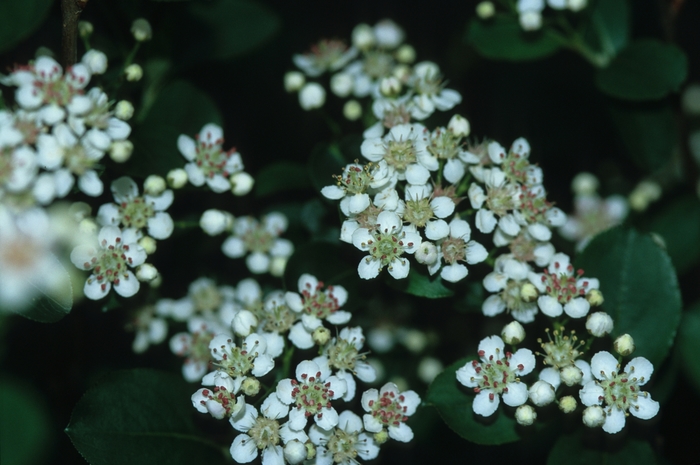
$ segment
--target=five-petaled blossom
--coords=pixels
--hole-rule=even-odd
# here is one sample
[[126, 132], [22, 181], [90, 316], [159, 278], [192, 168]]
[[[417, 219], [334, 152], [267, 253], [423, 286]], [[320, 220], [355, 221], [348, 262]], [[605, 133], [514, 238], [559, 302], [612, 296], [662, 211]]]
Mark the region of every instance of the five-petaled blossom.
[[484, 339], [479, 344], [478, 352], [481, 362], [476, 360], [469, 362], [457, 371], [456, 375], [458, 381], [467, 387], [472, 388], [477, 394], [473, 403], [473, 411], [477, 414], [484, 416], [490, 416], [497, 410], [499, 403], [499, 396], [503, 396], [503, 402], [510, 406], [516, 407], [525, 403], [528, 398], [528, 388], [526, 384], [520, 381], [519, 377], [529, 374], [535, 367], [535, 356], [529, 349], [521, 348], [513, 354], [504, 350], [505, 346], [503, 340], [498, 336], [493, 335]]
[[401, 392], [394, 383], [388, 382], [380, 390], [370, 389], [363, 393], [361, 401], [363, 409], [367, 412], [363, 417], [364, 428], [368, 431], [374, 433], [379, 433], [386, 429], [390, 438], [402, 442], [410, 442], [413, 438], [413, 430], [405, 423], [416, 410], [421, 401], [420, 397], [412, 390]]

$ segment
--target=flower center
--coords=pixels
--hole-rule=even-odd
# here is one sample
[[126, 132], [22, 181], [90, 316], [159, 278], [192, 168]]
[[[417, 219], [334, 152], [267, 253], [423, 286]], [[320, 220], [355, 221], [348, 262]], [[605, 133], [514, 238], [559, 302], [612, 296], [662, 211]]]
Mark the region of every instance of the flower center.
[[424, 227], [430, 219], [434, 217], [434, 213], [428, 198], [423, 198], [421, 199], [415, 199], [407, 200], [403, 220], [412, 224], [418, 227]]
[[[202, 390], [202, 395], [213, 401], [219, 403], [225, 411], [225, 417], [229, 417], [236, 411], [236, 400], [235, 395], [222, 386], [215, 386], [212, 390], [206, 389]], [[200, 399], [200, 404], [206, 405], [206, 401]]]
[[292, 391], [292, 396], [298, 409], [304, 409], [306, 417], [316, 415], [318, 419], [322, 418], [322, 409], [331, 407], [330, 400], [334, 397], [334, 393], [330, 388], [330, 382], [324, 383], [320, 381], [321, 373], [317, 372], [315, 376], [310, 376], [303, 372], [301, 376], [302, 381], [291, 380], [294, 387]]
[[201, 312], [214, 311], [218, 309], [222, 302], [222, 298], [221, 294], [215, 285], [211, 283], [207, 283], [199, 287], [193, 292], [191, 297], [193, 301], [196, 310]]
[[637, 399], [640, 394], [639, 383], [645, 380], [630, 376], [633, 374], [633, 368], [630, 373], [617, 373], [613, 372], [608, 375], [606, 379], [599, 381], [599, 385], [603, 388], [604, 392], [603, 398], [606, 404], [610, 407], [609, 411], [614, 407], [620, 408], [623, 412], [627, 412], [630, 407], [638, 408], [636, 404]]
[[338, 60], [341, 60], [347, 48], [346, 44], [340, 40], [332, 40], [324, 39], [311, 47], [311, 54], [306, 56], [313, 58], [316, 63], [316, 66], [325, 70], [332, 68]]
[[264, 329], [267, 331], [282, 333], [288, 331], [295, 322], [298, 316], [288, 308], [286, 304], [276, 304], [267, 308], [261, 307], [258, 314], [255, 315], [265, 322]]
[[96, 165], [97, 160], [89, 157], [82, 145], [75, 145], [70, 147], [64, 147], [65, 165], [71, 172], [79, 176], [84, 174], [87, 171]]
[[452, 159], [457, 157], [460, 151], [460, 145], [461, 137], [457, 137], [449, 131], [444, 131], [438, 128], [433, 133], [430, 139], [430, 143], [428, 147], [429, 152], [438, 158], [443, 159]]
[[505, 216], [509, 210], [515, 209], [517, 205], [514, 199], [515, 195], [515, 189], [513, 185], [505, 182], [502, 186], [487, 186], [487, 196], [486, 203], [489, 209], [498, 216]]
[[258, 449], [262, 450], [269, 446], [275, 446], [280, 442], [279, 424], [276, 420], [268, 419], [260, 415], [253, 426], [247, 433], [255, 443]]
[[93, 279], [100, 283], [103, 292], [106, 288], [107, 283], [119, 284], [121, 279], [129, 279], [127, 272], [127, 265], [131, 265], [132, 259], [126, 256], [124, 252], [129, 251], [129, 246], [126, 244], [122, 244], [122, 239], [118, 236], [115, 240], [116, 245], [111, 245], [107, 246], [107, 241], [103, 240], [101, 244], [104, 250], [98, 256], [92, 258], [91, 264], [86, 262], [84, 265], [87, 270], [93, 265], [93, 269], [94, 275], [87, 279], [90, 285]]
[[228, 178], [231, 173], [225, 168], [230, 158], [236, 150], [233, 148], [226, 152], [221, 149], [222, 139], [209, 143], [199, 140], [199, 135], [197, 135], [198, 142], [194, 161], [201, 170], [206, 178], [212, 178], [216, 175], [221, 175]]
[[[476, 360], [472, 361], [472, 365], [477, 373], [477, 378], [472, 380], [476, 382], [478, 386], [474, 388], [474, 392], [478, 393], [482, 390], [486, 389], [491, 390], [490, 397], [491, 401], [496, 394], [507, 393], [508, 389], [507, 385], [514, 382], [519, 382], [516, 371], [522, 371], [525, 367], [521, 364], [516, 367], [511, 367], [509, 360], [513, 355], [509, 352], [505, 352], [505, 357], [501, 358], [497, 358], [492, 355], [489, 358], [488, 362], [480, 363]], [[485, 355], [484, 351], [479, 351], [479, 356], [483, 358]]]
[[141, 229], [146, 227], [148, 223], [148, 219], [155, 216], [155, 211], [151, 202], [147, 202], [143, 197], [135, 197], [128, 201], [122, 202], [118, 207], [122, 225], [127, 228], [132, 227], [137, 229]]
[[545, 291], [548, 295], [557, 299], [559, 303], [564, 304], [576, 297], [585, 295], [587, 291], [588, 281], [584, 281], [580, 287], [577, 284], [577, 278], [583, 275], [584, 271], [581, 269], [577, 270], [575, 277], [574, 272], [574, 267], [570, 264], [567, 265], [566, 270], [561, 270], [560, 262], [554, 262], [555, 272], [551, 273], [546, 268], [541, 280], [545, 287]]
[[391, 109], [385, 110], [382, 122], [384, 126], [389, 129], [393, 127], [401, 124], [405, 124], [409, 123], [411, 119], [411, 115], [407, 108], [406, 108], [404, 104], [401, 104], [397, 106], [392, 105]]
[[364, 70], [371, 78], [376, 79], [390, 75], [394, 65], [394, 61], [391, 55], [380, 51], [370, 51], [365, 54], [364, 66]]
[[399, 403], [405, 400], [404, 395], [399, 395], [397, 399], [395, 392], [391, 391], [383, 393], [376, 402], [373, 400], [369, 400], [370, 414], [385, 426], [398, 426], [401, 422], [405, 422], [408, 418], [405, 414], [407, 408]]
[[405, 231], [395, 235], [393, 231], [387, 231], [383, 233], [375, 230], [371, 233], [374, 240], [370, 240], [368, 243], [370, 255], [375, 259], [380, 261], [381, 267], [387, 266], [402, 255], [406, 247], [413, 247], [413, 242], [404, 243], [405, 235]]
[[354, 371], [355, 364], [359, 357], [358, 351], [352, 343], [343, 339], [338, 339], [335, 343], [331, 344], [328, 350], [329, 365], [339, 370], [346, 370], [351, 372]]
[[274, 235], [258, 224], [256, 224], [241, 237], [248, 251], [255, 252], [266, 253], [271, 249], [277, 236]]
[[339, 428], [335, 428], [333, 434], [329, 439], [326, 446], [329, 452], [333, 453], [333, 461], [336, 463], [356, 463], [355, 458], [358, 453], [356, 447], [358, 440], [358, 433], [349, 433]]
[[389, 141], [386, 147], [386, 151], [384, 157], [388, 165], [392, 166], [399, 171], [405, 171], [409, 164], [416, 163], [417, 159], [414, 147], [414, 144], [412, 140], [400, 140], [398, 141]]
[[545, 213], [552, 207], [552, 204], [546, 200], [546, 198], [527, 188], [526, 186], [522, 186], [522, 192], [520, 196], [520, 210], [529, 223], [546, 223]]
[[[218, 352], [222, 360], [216, 363], [214, 363], [233, 378], [247, 375], [254, 366], [254, 361], [259, 353], [250, 353], [246, 349], [246, 345], [244, 342], [243, 347], [239, 347], [232, 345], [229, 347], [223, 345], [219, 348], [211, 349]], [[229, 338], [228, 343], [232, 342]]]
[[[302, 290], [303, 302], [303, 312], [315, 316], [320, 319], [324, 319], [337, 311], [340, 307], [338, 303], [338, 299], [333, 295], [333, 287], [329, 286], [325, 293], [321, 291], [324, 285], [323, 282], [318, 282], [315, 289], [311, 290], [307, 289]], [[306, 287], [310, 287], [308, 283]]]
[[563, 334], [564, 329], [553, 331], [554, 339], [553, 341], [549, 333], [549, 327], [546, 330], [549, 341], [544, 344], [540, 338], [538, 340], [545, 354], [538, 354], [544, 356], [544, 364], [559, 369], [573, 365], [576, 359], [581, 353], [578, 349], [584, 344], [584, 340], [579, 342], [577, 336], [575, 336], [575, 331], [571, 331], [570, 336]]
[[370, 183], [374, 180], [371, 174], [370, 175], [371, 163], [362, 167], [354, 165], [348, 166], [342, 176], [335, 176], [339, 184], [350, 194], [360, 194], [365, 192], [370, 187]]
[[442, 244], [442, 252], [445, 262], [452, 265], [458, 261], [466, 261], [466, 253], [467, 245], [463, 239], [459, 238], [455, 238], [450, 236], [450, 237], [445, 238]]

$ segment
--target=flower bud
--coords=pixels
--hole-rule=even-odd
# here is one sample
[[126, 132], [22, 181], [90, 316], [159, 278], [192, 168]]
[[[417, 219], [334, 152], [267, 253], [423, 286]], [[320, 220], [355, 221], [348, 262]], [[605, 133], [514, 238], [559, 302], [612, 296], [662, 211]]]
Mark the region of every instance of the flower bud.
[[428, 338], [424, 332], [416, 329], [412, 329], [405, 332], [401, 341], [408, 350], [416, 354], [422, 352], [428, 344]]
[[390, 76], [381, 79], [380, 84], [380, 91], [382, 95], [386, 97], [393, 98], [400, 94], [402, 89], [402, 85], [400, 81], [396, 77]]
[[576, 12], [581, 10], [587, 6], [588, 2], [588, 0], [568, 0], [568, 7], [571, 11]]
[[691, 116], [700, 115], [700, 85], [696, 83], [688, 86], [684, 91], [681, 98], [681, 103], [685, 114]]
[[254, 396], [258, 394], [260, 390], [260, 383], [257, 378], [253, 377], [247, 377], [243, 382], [241, 386], [241, 391], [248, 396]]
[[125, 76], [127, 81], [132, 82], [136, 82], [140, 80], [143, 76], [143, 70], [141, 66], [137, 64], [132, 64], [128, 66], [124, 69]]
[[482, 19], [487, 19], [492, 17], [495, 13], [495, 8], [493, 3], [489, 1], [484, 1], [479, 3], [476, 7], [476, 12], [478, 17]]
[[149, 236], [145, 236], [138, 241], [139, 245], [143, 248], [148, 255], [149, 255], [153, 254], [156, 250], [156, 240]]
[[399, 80], [399, 82], [404, 83], [408, 82], [412, 75], [412, 71], [411, 67], [403, 64], [398, 64], [400, 65], [395, 66], [392, 72], [392, 76]]
[[582, 419], [584, 424], [589, 427], [593, 428], [601, 426], [605, 421], [605, 413], [602, 407], [597, 405], [595, 405], [586, 408], [583, 412]]
[[572, 396], [563, 396], [559, 401], [559, 408], [562, 412], [566, 413], [570, 413], [574, 411], [577, 407], [577, 403], [576, 399]]
[[596, 312], [588, 315], [586, 323], [586, 328], [590, 334], [596, 337], [602, 337], [611, 332], [613, 328], [613, 320], [606, 312]]
[[162, 277], [163, 276], [158, 273], [156, 277], [150, 281], [148, 283], [151, 288], [156, 289], [160, 287], [162, 283]]
[[604, 298], [602, 292], [597, 289], [591, 289], [586, 295], [586, 299], [591, 306], [600, 306], [604, 302]]
[[130, 102], [125, 100], [121, 100], [116, 104], [114, 112], [115, 116], [120, 119], [124, 121], [129, 120], [133, 116], [134, 112], [134, 107]]
[[554, 401], [555, 397], [555, 392], [553, 386], [546, 381], [538, 380], [531, 386], [528, 392], [529, 399], [534, 405], [539, 406], [544, 406], [549, 404]]
[[561, 369], [560, 374], [560, 378], [563, 383], [568, 386], [572, 386], [578, 384], [580, 384], [583, 378], [583, 373], [580, 368], [575, 365], [569, 365]]
[[285, 461], [291, 465], [297, 465], [303, 462], [307, 457], [307, 450], [305, 445], [297, 439], [293, 439], [285, 444], [283, 452]]
[[89, 38], [89, 36], [93, 33], [94, 29], [93, 24], [87, 21], [79, 21], [78, 26], [79, 34], [81, 38]]
[[213, 236], [220, 234], [231, 227], [233, 219], [231, 215], [216, 209], [210, 209], [203, 212], [199, 222], [200, 226], [208, 235]]
[[623, 334], [616, 339], [613, 344], [615, 351], [619, 354], [623, 356], [627, 356], [634, 352], [635, 348], [634, 340], [631, 335], [627, 334]]
[[540, 29], [542, 24], [542, 19], [541, 12], [534, 10], [527, 10], [520, 14], [519, 19], [520, 24], [524, 31], [532, 31]]
[[382, 430], [374, 434], [374, 439], [378, 445], [380, 445], [384, 443], [388, 440], [388, 433], [386, 429], [382, 429]]
[[467, 119], [461, 116], [462, 115], [455, 114], [450, 120], [448, 124], [448, 130], [452, 132], [454, 136], [459, 137], [467, 137], [470, 133], [470, 124]]
[[354, 83], [353, 78], [349, 73], [339, 72], [332, 76], [330, 82], [330, 87], [332, 92], [339, 97], [344, 98], [348, 96], [352, 92]]
[[150, 23], [146, 19], [142, 18], [138, 18], [132, 23], [131, 32], [134, 37], [138, 42], [142, 42], [150, 40], [152, 37], [152, 29]]
[[656, 201], [661, 197], [662, 191], [661, 187], [657, 182], [647, 180], [639, 183], [629, 195], [629, 201], [630, 207], [636, 211], [642, 211], [646, 209], [650, 203]]
[[375, 38], [374, 33], [372, 29], [368, 24], [363, 23], [356, 26], [355, 27], [352, 32], [352, 44], [356, 47], [361, 50], [366, 50], [372, 47], [375, 43]]
[[501, 333], [501, 337], [506, 344], [512, 345], [516, 345], [523, 341], [525, 337], [525, 331], [523, 326], [517, 321], [512, 321], [504, 327]]
[[410, 45], [404, 44], [397, 50], [396, 54], [396, 58], [398, 62], [402, 63], [409, 64], [414, 62], [416, 58], [416, 52], [414, 48]]
[[271, 261], [270, 265], [270, 269], [269, 271], [272, 276], [277, 277], [281, 277], [284, 273], [288, 259], [288, 257], [274, 257]]
[[434, 264], [437, 260], [438, 256], [437, 251], [437, 247], [432, 242], [428, 241], [423, 241], [414, 254], [417, 261], [421, 264], [430, 266]]
[[362, 112], [362, 107], [357, 100], [352, 99], [346, 102], [343, 108], [343, 116], [350, 121], [355, 121], [359, 119], [362, 115], [363, 111]]
[[534, 285], [530, 283], [526, 283], [521, 286], [520, 295], [521, 293], [521, 299], [525, 302], [531, 302], [535, 301], [539, 297], [539, 293]]
[[299, 91], [303, 87], [305, 83], [305, 76], [301, 72], [297, 71], [289, 71], [284, 76], [284, 86], [286, 91], [290, 93]]
[[81, 220], [79, 224], [79, 232], [87, 234], [97, 234], [98, 227], [94, 220], [88, 218], [84, 218], [86, 219]]
[[166, 177], [168, 184], [171, 188], [177, 189], [182, 188], [186, 184], [188, 180], [188, 176], [185, 170], [181, 168], [177, 168], [168, 172]]
[[328, 343], [331, 338], [331, 333], [329, 329], [321, 326], [314, 330], [312, 334], [312, 338], [315, 344], [322, 346]]
[[139, 281], [146, 282], [152, 281], [154, 279], [158, 276], [158, 272], [156, 268], [152, 265], [147, 263], [144, 263], [137, 268], [136, 272], [136, 276]]
[[234, 174], [230, 177], [230, 181], [232, 188], [231, 190], [234, 195], [238, 196], [242, 196], [248, 194], [252, 189], [254, 185], [254, 181], [253, 177], [249, 174], [245, 172], [239, 172]]
[[86, 51], [81, 60], [81, 62], [86, 66], [87, 66], [92, 74], [102, 74], [106, 71], [108, 63], [107, 56], [103, 52], [93, 49]]
[[247, 310], [242, 310], [237, 312], [232, 321], [232, 328], [235, 334], [241, 337], [246, 337], [251, 333], [253, 328], [257, 327], [258, 323], [257, 317], [251, 312]]
[[515, 412], [515, 418], [518, 424], [525, 426], [529, 426], [532, 425], [537, 417], [537, 413], [533, 407], [527, 404], [525, 404], [518, 407]]
[[308, 111], [314, 109], [322, 107], [325, 103], [326, 95], [325, 89], [320, 84], [312, 82], [305, 85], [299, 92], [299, 101], [301, 108]]
[[158, 196], [164, 192], [167, 186], [164, 178], [158, 175], [149, 175], [144, 182], [144, 193], [151, 196]]
[[586, 172], [581, 172], [574, 177], [572, 181], [571, 188], [574, 194], [578, 196], [589, 196], [595, 194], [599, 186], [599, 182], [596, 176], [590, 173]]
[[310, 441], [309, 441], [305, 443], [307, 454], [306, 456], [307, 460], [312, 460], [316, 455], [316, 450], [314, 444]]
[[374, 27], [374, 34], [378, 48], [393, 49], [400, 45], [404, 38], [404, 31], [393, 21], [389, 19], [384, 19], [376, 24]]
[[432, 357], [424, 357], [420, 362], [418, 366], [417, 371], [418, 376], [421, 380], [427, 384], [429, 384], [443, 371], [444, 367], [441, 361], [436, 358]]
[[114, 161], [118, 163], [123, 163], [127, 161], [131, 156], [133, 152], [133, 143], [128, 140], [117, 140], [119, 141], [114, 141], [110, 144], [109, 151], [110, 158]]

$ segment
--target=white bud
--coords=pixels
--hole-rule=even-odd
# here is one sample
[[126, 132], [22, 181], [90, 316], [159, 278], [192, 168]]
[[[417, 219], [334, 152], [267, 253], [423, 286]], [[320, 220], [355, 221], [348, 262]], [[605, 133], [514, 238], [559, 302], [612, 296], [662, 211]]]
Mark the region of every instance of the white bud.
[[381, 21], [374, 26], [374, 34], [378, 48], [393, 49], [400, 45], [404, 38], [404, 32], [396, 23], [389, 19], [386, 19]]
[[123, 163], [127, 161], [131, 156], [133, 152], [133, 143], [128, 140], [117, 140], [119, 141], [114, 141], [110, 144], [109, 151], [110, 158], [114, 161], [118, 163]]
[[136, 272], [136, 276], [139, 281], [146, 282], [152, 281], [154, 279], [158, 276], [158, 272], [156, 268], [152, 265], [147, 263], [144, 263], [137, 268]]
[[156, 250], [156, 246], [157, 246], [156, 240], [149, 236], [145, 236], [138, 241], [138, 242], [141, 247], [145, 250], [145, 252], [149, 255], [153, 254]]
[[98, 227], [95, 221], [89, 218], [84, 218], [86, 219], [81, 220], [79, 224], [79, 232], [86, 234], [93, 235], [97, 234]]
[[533, 302], [539, 297], [539, 293], [537, 289], [532, 283], [526, 283], [521, 286], [520, 293], [521, 299], [526, 302]]
[[307, 450], [306, 446], [297, 439], [293, 439], [285, 444], [284, 449], [284, 460], [291, 465], [297, 465], [303, 462], [307, 457]]
[[363, 23], [358, 25], [353, 29], [352, 34], [352, 44], [356, 47], [361, 50], [366, 50], [372, 47], [376, 42], [373, 30], [369, 25]]
[[549, 404], [554, 401], [555, 397], [555, 391], [552, 385], [547, 382], [542, 380], [538, 380], [532, 385], [528, 391], [528, 395], [530, 400], [534, 405], [539, 406], [544, 406]]
[[200, 227], [204, 230], [204, 232], [211, 236], [215, 236], [225, 231], [231, 227], [233, 219], [231, 215], [219, 210], [214, 209], [210, 209], [203, 212], [199, 222]]
[[120, 119], [124, 121], [129, 120], [133, 116], [134, 112], [134, 107], [130, 102], [125, 100], [121, 100], [116, 104], [114, 112], [115, 116]]
[[424, 350], [428, 343], [428, 338], [424, 332], [416, 329], [412, 329], [406, 331], [403, 336], [401, 341], [408, 350], [414, 353], [419, 353]]
[[468, 120], [460, 115], [456, 114], [450, 119], [448, 124], [448, 128], [455, 136], [460, 137], [467, 137], [470, 133], [470, 124]]
[[400, 63], [404, 63], [409, 64], [414, 62], [416, 58], [416, 52], [414, 48], [410, 45], [404, 44], [397, 50], [396, 54], [396, 58]]
[[154, 289], [160, 287], [162, 283], [162, 277], [163, 276], [158, 273], [156, 277], [150, 281], [148, 283], [149, 287], [154, 288]]
[[408, 82], [411, 77], [412, 73], [412, 69], [408, 66], [403, 64], [398, 64], [392, 72], [392, 76], [399, 80], [402, 84]]
[[245, 172], [239, 172], [234, 174], [230, 177], [230, 181], [232, 188], [231, 190], [234, 195], [238, 196], [242, 196], [248, 194], [252, 189], [254, 185], [254, 178], [249, 174]]
[[271, 261], [270, 265], [270, 269], [269, 271], [272, 276], [277, 277], [281, 277], [284, 273], [288, 259], [288, 257], [274, 257]]
[[330, 83], [330, 87], [332, 92], [339, 97], [344, 98], [348, 96], [352, 92], [354, 83], [353, 77], [349, 73], [340, 72], [335, 74], [331, 78]]
[[78, 222], [90, 216], [92, 209], [89, 204], [80, 201], [78, 202], [74, 202], [69, 206], [68, 212], [72, 219]]
[[688, 86], [683, 92], [681, 101], [683, 110], [686, 114], [691, 116], [700, 115], [700, 84], [694, 83]]
[[152, 196], [157, 196], [163, 193], [167, 187], [166, 182], [164, 178], [158, 175], [149, 175], [144, 182], [144, 190], [145, 194]]
[[487, 19], [492, 17], [495, 13], [495, 8], [493, 3], [489, 1], [484, 1], [479, 3], [476, 7], [476, 12], [478, 17], [482, 19]]
[[418, 366], [417, 371], [418, 376], [421, 380], [427, 384], [429, 384], [443, 371], [444, 367], [441, 361], [433, 357], [424, 357], [420, 362]]
[[613, 320], [606, 312], [596, 312], [588, 315], [586, 323], [586, 328], [590, 334], [596, 337], [602, 337], [611, 332], [613, 328]]
[[559, 408], [562, 412], [566, 413], [570, 413], [576, 410], [577, 406], [577, 400], [572, 396], [563, 396], [559, 401]]
[[561, 369], [560, 374], [560, 378], [563, 383], [568, 386], [572, 386], [580, 384], [583, 378], [583, 373], [580, 368], [575, 365], [569, 365]]
[[322, 326], [320, 326], [313, 330], [312, 339], [314, 343], [320, 346], [323, 346], [328, 343], [331, 338], [331, 333], [329, 329]]
[[518, 407], [515, 412], [515, 418], [518, 424], [525, 426], [529, 426], [532, 425], [537, 417], [537, 414], [534, 408], [529, 405], [525, 404]]
[[614, 342], [613, 346], [615, 351], [619, 354], [623, 356], [627, 356], [634, 352], [635, 348], [634, 340], [631, 335], [627, 334], [623, 334], [617, 338]]
[[501, 336], [503, 340], [506, 344], [512, 345], [516, 345], [523, 341], [525, 337], [525, 331], [523, 326], [517, 321], [513, 321], [508, 324], [502, 329]]
[[390, 76], [381, 79], [380, 84], [380, 91], [383, 96], [391, 98], [398, 96], [401, 92], [402, 86], [401, 82], [396, 77]]
[[421, 264], [429, 266], [434, 264], [437, 260], [438, 256], [437, 252], [437, 248], [433, 242], [427, 241], [423, 241], [415, 252], [415, 257], [417, 261]]
[[232, 328], [235, 334], [241, 337], [246, 337], [251, 333], [253, 328], [257, 327], [258, 323], [257, 317], [251, 312], [247, 310], [240, 310], [234, 317], [232, 321]]
[[658, 200], [661, 196], [662, 190], [660, 185], [654, 181], [646, 180], [645, 181], [641, 181], [629, 195], [629, 201], [630, 207], [636, 211], [644, 211], [651, 202]]
[[568, 0], [568, 8], [572, 11], [576, 12], [581, 10], [587, 6], [588, 0]]
[[309, 110], [319, 108], [323, 106], [325, 102], [326, 94], [325, 90], [319, 83], [312, 82], [305, 85], [299, 92], [299, 102], [302, 109]]
[[357, 100], [351, 99], [346, 102], [343, 108], [343, 113], [346, 119], [350, 121], [355, 121], [361, 117], [363, 112], [361, 104]]
[[140, 80], [143, 76], [143, 70], [141, 66], [137, 64], [132, 64], [128, 66], [124, 69], [125, 76], [127, 81], [131, 82], [135, 82]]
[[289, 71], [284, 76], [284, 87], [287, 92], [296, 92], [300, 90], [304, 86], [305, 82], [305, 76], [301, 72], [297, 71]]
[[79, 34], [81, 38], [87, 38], [93, 33], [94, 29], [93, 24], [87, 21], [79, 21], [78, 26]]
[[574, 194], [580, 196], [586, 196], [595, 194], [599, 186], [599, 182], [596, 176], [590, 173], [586, 172], [581, 172], [574, 177], [572, 181], [571, 187]]
[[532, 31], [540, 29], [542, 24], [542, 17], [540, 11], [532, 10], [526, 10], [520, 14], [519, 19], [520, 24], [522, 28], [526, 31]]
[[152, 29], [150, 23], [146, 19], [142, 18], [138, 18], [132, 23], [131, 32], [134, 37], [138, 42], [142, 42], [150, 40], [152, 37]]
[[169, 186], [175, 189], [182, 188], [186, 184], [188, 180], [188, 176], [185, 170], [181, 168], [177, 168], [168, 172], [166, 178]]
[[583, 423], [587, 426], [592, 428], [602, 426], [605, 421], [605, 413], [602, 407], [597, 405], [595, 405], [586, 408], [583, 412], [582, 419]]
[[81, 60], [82, 63], [89, 68], [92, 74], [103, 74], [106, 70], [108, 65], [108, 61], [107, 57], [103, 52], [93, 49], [86, 51]]
[[600, 306], [604, 302], [604, 298], [602, 292], [597, 289], [590, 289], [586, 295], [586, 299], [591, 306]]

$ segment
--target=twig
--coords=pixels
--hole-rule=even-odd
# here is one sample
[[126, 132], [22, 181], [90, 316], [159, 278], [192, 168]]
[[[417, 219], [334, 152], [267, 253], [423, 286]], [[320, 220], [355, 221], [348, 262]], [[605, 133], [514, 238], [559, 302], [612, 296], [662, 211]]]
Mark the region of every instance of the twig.
[[61, 0], [61, 5], [63, 21], [62, 26], [62, 40], [61, 61], [64, 68], [67, 68], [72, 65], [77, 61], [78, 20], [80, 15], [87, 4], [88, 0]]

